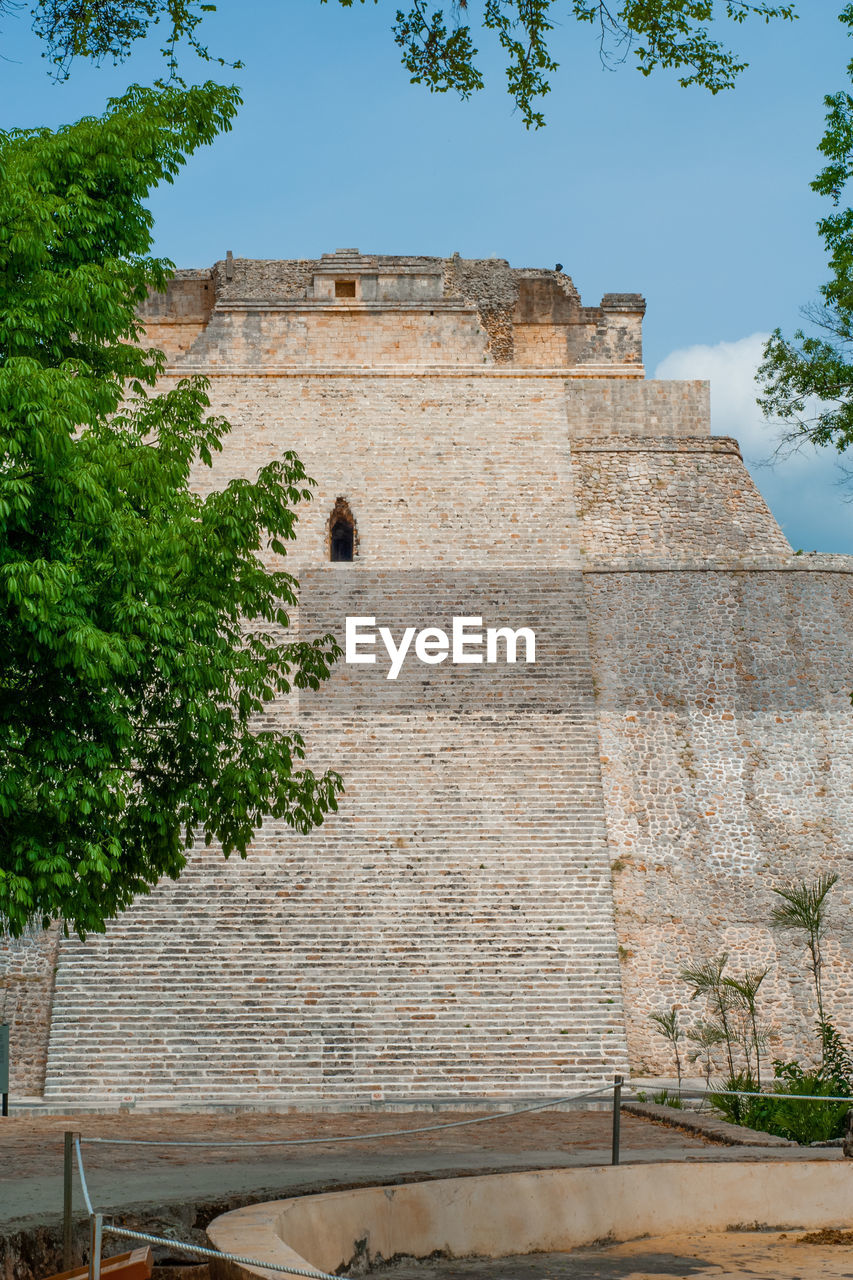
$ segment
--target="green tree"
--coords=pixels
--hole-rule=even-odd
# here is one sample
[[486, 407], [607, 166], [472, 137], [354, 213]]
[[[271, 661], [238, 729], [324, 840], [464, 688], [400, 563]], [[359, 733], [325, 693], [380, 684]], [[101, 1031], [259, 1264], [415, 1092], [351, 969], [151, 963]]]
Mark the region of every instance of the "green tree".
[[[549, 44], [555, 25], [570, 17], [594, 29], [602, 58], [611, 64], [632, 55], [644, 76], [659, 68], [676, 70], [681, 86], [700, 85], [714, 93], [731, 87], [746, 64], [708, 29], [721, 17], [739, 25], [751, 16], [766, 21], [794, 18], [794, 4], [755, 0], [620, 0], [613, 6], [602, 0], [485, 0], [478, 20], [480, 33], [500, 43], [506, 66], [507, 89], [528, 127], [543, 125], [544, 117], [537, 104], [550, 88], [549, 75], [559, 69]], [[76, 56], [120, 61], [127, 57], [134, 42], [159, 23], [165, 34], [164, 51], [174, 69], [178, 45], [184, 39], [204, 58], [211, 57], [197, 31], [204, 15], [216, 7], [201, 0], [37, 0], [32, 12], [34, 29], [46, 42], [47, 55], [62, 76]], [[428, 0], [410, 0], [406, 12], [395, 7], [391, 30], [411, 79], [435, 92], [456, 91], [465, 98], [484, 86], [466, 0], [452, 2], [450, 17]], [[0, 12], [14, 7], [18, 0], [0, 0]], [[353, 7], [357, 0], [337, 0], [343, 7]]]
[[[818, 222], [818, 230], [827, 252], [831, 277], [819, 288], [820, 301], [803, 307], [803, 314], [809, 325], [809, 333], [800, 328], [790, 340], [777, 328], [767, 343], [757, 378], [762, 389], [758, 402], [766, 416], [786, 425], [788, 443], [832, 444], [841, 452], [853, 443], [853, 215], [853, 209], [844, 206], [853, 169], [853, 97], [846, 88], [823, 99], [827, 108], [825, 128], [818, 150], [828, 161], [811, 184], [813, 190], [830, 201], [833, 210]], [[853, 5], [847, 5], [838, 16], [848, 35], [853, 34]], [[847, 65], [848, 78], [853, 82], [853, 59]]]
[[[242, 65], [212, 55], [201, 40], [198, 29], [206, 14], [215, 12], [216, 6], [203, 0], [37, 0], [31, 11], [33, 31], [45, 42], [45, 56], [49, 59], [58, 78], [65, 79], [75, 58], [89, 58], [99, 64], [106, 59], [118, 64], [128, 57], [135, 42], [147, 35], [153, 26], [163, 31], [165, 44], [161, 50], [173, 72], [177, 67], [179, 45], [184, 42], [204, 60], [235, 68]], [[0, 0], [0, 13], [20, 8], [18, 0]]]
[[[746, 64], [710, 33], [708, 25], [721, 15], [738, 24], [754, 15], [766, 21], [794, 18], [794, 5], [728, 0], [714, 8], [714, 0], [623, 0], [612, 6], [601, 0], [484, 0], [480, 24], [483, 31], [497, 37], [506, 60], [507, 88], [527, 127], [544, 125], [544, 116], [534, 105], [551, 90], [548, 75], [559, 69], [548, 45], [551, 31], [568, 16], [595, 29], [602, 58], [606, 63], [621, 62], [632, 54], [641, 73], [647, 76], [657, 69], [675, 69], [680, 86], [702, 85], [713, 93], [732, 87]], [[453, 7], [453, 20], [448, 23], [443, 10], [424, 0], [414, 0], [408, 12], [397, 11], [393, 32], [412, 80], [440, 93], [453, 89], [465, 97], [484, 86], [484, 79], [475, 62], [477, 54], [469, 24], [460, 20], [460, 11], [467, 14], [467, 0]], [[347, 8], [356, 0], [339, 0]]]
[[[739, 980], [725, 974], [729, 954], [725, 953], [682, 970], [680, 978], [692, 987], [691, 1000], [701, 997], [705, 998], [707, 1015], [690, 1037], [699, 1047], [699, 1054], [705, 1053], [707, 1083], [710, 1079], [712, 1048], [721, 1043], [724, 1047], [729, 1074], [723, 1083], [723, 1092], [715, 1095], [715, 1105], [723, 1109], [735, 1124], [745, 1123], [753, 1104], [739, 1096], [727, 1096], [727, 1091], [751, 1093], [760, 1085], [760, 1074], [756, 1077], [752, 1071], [754, 1053], [756, 1070], [760, 1071], [760, 1055], [764, 1034], [757, 1020], [756, 997], [768, 970], [749, 971]], [[741, 1071], [735, 1061], [735, 1046], [742, 1051], [745, 1068]]]
[[0, 919], [16, 935], [32, 920], [62, 919], [81, 934], [96, 930], [164, 875], [177, 877], [196, 836], [242, 854], [267, 813], [307, 831], [333, 808], [341, 779], [294, 767], [305, 756], [301, 736], [260, 727], [259, 714], [276, 695], [323, 680], [339, 651], [331, 638], [287, 644], [281, 637], [297, 585], [289, 573], [265, 567], [265, 556], [282, 556], [294, 534], [295, 504], [309, 496], [311, 483], [293, 454], [265, 466], [254, 483], [238, 479], [203, 499], [189, 489], [192, 466], [208, 466], [229, 426], [209, 416], [204, 380], [186, 379], [161, 395], [150, 390], [163, 366], [163, 354], [140, 347], [136, 307], [150, 288], [163, 289], [171, 264], [150, 256], [151, 220], [142, 200], [155, 183], [173, 180], [185, 157], [228, 127], [239, 101], [236, 90], [209, 84], [200, 88], [132, 88], [103, 115], [61, 129], [0, 132]]

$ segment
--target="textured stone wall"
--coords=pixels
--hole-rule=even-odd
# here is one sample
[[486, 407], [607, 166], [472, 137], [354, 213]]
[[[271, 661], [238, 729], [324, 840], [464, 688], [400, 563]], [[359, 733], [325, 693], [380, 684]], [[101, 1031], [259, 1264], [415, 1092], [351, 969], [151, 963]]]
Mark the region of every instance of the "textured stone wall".
[[17, 940], [0, 933], [0, 1023], [8, 1023], [10, 1030], [10, 1092], [14, 1097], [39, 1095], [43, 1090], [58, 944], [58, 930], [55, 926], [46, 932], [34, 931]]
[[419, 564], [474, 568], [493, 565], [571, 567], [579, 564], [572, 477], [565, 440], [565, 402], [560, 379], [461, 377], [306, 376], [249, 378], [225, 375], [212, 379], [213, 408], [234, 424], [218, 471], [198, 471], [199, 489], [218, 483], [227, 472], [250, 476], [284, 448], [294, 448], [317, 483], [314, 500], [300, 511], [299, 538], [291, 557], [295, 567], [325, 559], [327, 522], [338, 495], [346, 497], [359, 527], [359, 564], [404, 568]]
[[639, 560], [669, 565], [692, 564], [711, 557], [716, 563], [755, 563], [757, 559], [788, 561], [791, 549], [746, 470], [735, 441], [721, 438], [687, 439], [671, 438], [641, 439], [602, 435], [596, 442], [586, 439], [573, 446], [584, 555], [590, 560], [601, 560], [611, 567], [632, 565]]
[[[316, 260], [252, 260], [229, 257], [208, 270], [178, 272], [164, 295], [152, 295], [142, 310], [152, 338], [173, 359], [201, 365], [360, 365], [364, 366], [473, 364], [515, 365], [524, 367], [619, 366], [642, 373], [641, 324], [646, 304], [638, 294], [605, 294], [600, 307], [583, 307], [571, 279], [560, 271], [512, 268], [502, 259], [391, 257], [340, 250]], [[337, 282], [347, 282], [347, 296], [336, 297]]]
[[565, 368], [570, 360], [568, 348], [567, 330], [564, 326], [540, 324], [531, 325], [516, 323], [511, 326], [513, 357], [514, 363], [523, 366], [542, 368]]
[[693, 571], [641, 570], [586, 575], [601, 742], [601, 754], [632, 1067], [671, 1071], [671, 1057], [648, 1023], [648, 1012], [677, 1003], [689, 1015], [687, 987], [677, 979], [682, 966], [728, 950], [733, 972], [772, 965], [760, 1005], [778, 1034], [770, 1053], [785, 1058], [813, 1040], [814, 1006], [802, 949], [790, 937], [770, 931], [771, 886], [837, 869], [843, 880], [832, 895], [833, 928], [827, 946], [827, 1010], [847, 1037], [853, 1036], [853, 883], [850, 836], [853, 819], [853, 758], [850, 693], [853, 683], [853, 562], [839, 557], [835, 573], [794, 563], [788, 570], [731, 572], [724, 564]]
[[213, 272], [218, 300], [225, 303], [243, 300], [262, 300], [266, 302], [275, 302], [306, 298], [317, 264], [314, 260], [266, 260], [237, 258], [230, 261], [220, 261], [215, 264]]
[[[488, 334], [480, 325], [476, 310], [458, 305], [446, 305], [440, 300], [422, 314], [384, 303], [377, 311], [362, 303], [346, 301], [313, 306], [310, 312], [294, 304], [289, 310], [268, 308], [218, 310], [186, 351], [186, 365], [205, 370], [222, 366], [290, 366], [294, 367], [351, 366], [366, 368], [407, 365], [479, 365], [492, 360], [488, 352]], [[179, 354], [173, 343], [169, 351]]]
[[622, 377], [584, 377], [566, 381], [567, 429], [572, 441], [591, 439], [593, 443], [603, 444], [602, 437], [620, 437], [626, 447], [647, 439], [696, 437], [707, 439], [710, 433], [710, 412], [709, 383], [702, 381], [636, 381]]
[[[311, 766], [338, 766], [348, 782], [339, 812], [308, 838], [265, 824], [246, 862], [222, 860], [215, 850], [197, 851], [178, 885], [163, 884], [97, 940], [62, 944], [46, 1095], [57, 1102], [73, 1091], [91, 1095], [223, 1098], [364, 1099], [558, 1095], [622, 1069], [626, 1059], [591, 686], [586, 663], [584, 688], [562, 714], [524, 715], [509, 725], [504, 716], [425, 711], [341, 718], [310, 726]], [[576, 659], [582, 663], [583, 617]]]

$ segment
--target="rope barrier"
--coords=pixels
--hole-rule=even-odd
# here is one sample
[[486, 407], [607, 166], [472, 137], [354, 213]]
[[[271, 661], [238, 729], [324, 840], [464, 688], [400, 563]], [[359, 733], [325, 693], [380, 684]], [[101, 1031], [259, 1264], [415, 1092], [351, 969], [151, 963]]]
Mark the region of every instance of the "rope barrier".
[[104, 1221], [103, 1230], [117, 1236], [154, 1244], [163, 1244], [182, 1251], [205, 1257], [230, 1261], [267, 1270], [319, 1280], [347, 1280], [347, 1277], [274, 1263], [239, 1255], [235, 1255], [208, 1248], [186, 1244], [182, 1242], [120, 1227]]
[[[568, 1105], [611, 1093], [621, 1082], [617, 1076], [617, 1086], [603, 1086], [597, 1089], [546, 1101], [506, 1112], [402, 1130], [307, 1139], [241, 1140], [234, 1142], [210, 1140], [177, 1141], [173, 1140], [88, 1138], [74, 1137], [74, 1144], [81, 1187], [89, 1218], [102, 1226], [102, 1230], [119, 1237], [151, 1244], [162, 1245], [201, 1257], [218, 1259], [264, 1270], [316, 1280], [349, 1280], [322, 1271], [288, 1266], [240, 1255], [235, 1255], [169, 1238], [132, 1230], [101, 1219], [94, 1211], [86, 1178], [81, 1146], [82, 1141], [106, 1145], [208, 1148], [215, 1147], [257, 1147], [318, 1145], [399, 1137], [456, 1128], [528, 1114], [561, 1105]], [[703, 1093], [683, 1093], [686, 1098], [705, 1100], [714, 1094], [737, 1097], [853, 1104], [853, 1098], [818, 1095], [779, 1094], [753, 1091], [710, 1089]]]
[[80, 1181], [84, 1199], [90, 1219], [93, 1216], [94, 1212], [87, 1185], [84, 1168], [81, 1149], [81, 1141], [79, 1135], [75, 1139], [75, 1146], [78, 1169]]
[[281, 1146], [304, 1146], [367, 1141], [382, 1138], [400, 1137], [507, 1119], [521, 1115], [612, 1093], [613, 1084], [598, 1089], [547, 1101], [511, 1111], [438, 1124], [398, 1130], [352, 1135], [344, 1135], [314, 1138], [267, 1140], [179, 1140], [133, 1139], [94, 1137], [82, 1139], [87, 1143], [105, 1145], [210, 1148], [225, 1147], [241, 1148]]
[[712, 1089], [702, 1093], [691, 1093], [683, 1090], [681, 1096], [690, 1099], [704, 1100], [714, 1096], [731, 1096], [780, 1100], [816, 1101], [838, 1103], [846, 1103], [853, 1108], [853, 1096], [841, 1097], [822, 1095], [807, 1095], [778, 1093], [762, 1091], [754, 1092], [719, 1089]]
[[74, 1143], [81, 1186], [90, 1220], [101, 1221], [102, 1230], [119, 1237], [152, 1244], [163, 1245], [202, 1257], [213, 1258], [314, 1280], [347, 1280], [347, 1277], [334, 1276], [321, 1271], [304, 1269], [223, 1252], [121, 1227], [113, 1223], [103, 1222], [94, 1211], [87, 1184], [81, 1146], [82, 1141], [107, 1145], [187, 1147], [242, 1147], [296, 1146], [390, 1138], [454, 1128], [503, 1119], [582, 1101], [611, 1092], [613, 1086], [608, 1086], [554, 1099], [506, 1112], [402, 1130], [385, 1131], [371, 1134], [343, 1135], [315, 1139], [243, 1140], [235, 1142], [204, 1140], [191, 1141], [84, 1138], [75, 1135]]

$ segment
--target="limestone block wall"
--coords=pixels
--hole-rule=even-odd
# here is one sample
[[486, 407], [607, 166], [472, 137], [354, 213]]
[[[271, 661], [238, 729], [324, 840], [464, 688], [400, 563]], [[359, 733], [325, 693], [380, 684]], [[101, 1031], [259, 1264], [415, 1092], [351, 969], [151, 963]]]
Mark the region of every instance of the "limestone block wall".
[[217, 288], [213, 270], [189, 270], [177, 272], [168, 285], [166, 293], [150, 293], [141, 314], [145, 324], [177, 324], [193, 322], [204, 324], [209, 320], [217, 298]]
[[213, 270], [179, 272], [170, 282], [166, 293], [150, 295], [144, 308], [145, 344], [163, 350], [173, 359], [183, 357], [193, 344], [204, 332], [209, 322], [216, 300], [216, 288]]
[[309, 313], [297, 304], [279, 308], [265, 305], [250, 309], [219, 309], [186, 352], [186, 365], [211, 370], [223, 365], [252, 367], [265, 365], [310, 368], [325, 365], [367, 368], [391, 365], [477, 365], [492, 361], [488, 348], [489, 334], [481, 327], [475, 309], [444, 304], [440, 299], [426, 315], [385, 304], [379, 310], [366, 303], [347, 300], [323, 307], [314, 306]]
[[788, 1057], [813, 1040], [814, 1006], [803, 954], [791, 938], [768, 929], [772, 886], [836, 869], [842, 877], [832, 896], [832, 926], [825, 977], [828, 1012], [848, 1040], [853, 1036], [853, 883], [850, 835], [853, 818], [853, 736], [851, 732], [853, 561], [823, 556], [815, 569], [795, 558], [785, 570], [732, 572], [725, 563], [691, 571], [668, 571], [660, 566], [586, 575], [605, 798], [628, 1024], [629, 1052], [634, 1069], [672, 1070], [663, 1042], [651, 1032], [648, 1013], [677, 1003], [689, 1017], [688, 990], [677, 978], [682, 965], [728, 951], [735, 974], [747, 966], [773, 966], [762, 990], [761, 1008], [779, 1036], [770, 1045], [772, 1056]]
[[[528, 672], [480, 685], [441, 671], [367, 689], [354, 669], [338, 673], [327, 688], [270, 707], [267, 720], [304, 729], [313, 768], [337, 767], [347, 781], [339, 812], [307, 838], [268, 822], [244, 863], [199, 848], [178, 884], [164, 883], [91, 941], [45, 939], [0, 961], [21, 1050], [16, 1088], [44, 1086], [45, 1095], [318, 1100], [553, 1095], [624, 1068], [670, 1070], [647, 1014], [688, 997], [677, 976], [683, 964], [727, 948], [734, 967], [780, 962], [764, 1003], [782, 1056], [808, 1040], [811, 1016], [806, 970], [791, 945], [767, 929], [772, 883], [834, 867], [843, 871], [828, 954], [828, 1005], [841, 1030], [853, 1039], [853, 949], [850, 868], [852, 575], [848, 561], [794, 556], [744, 468], [735, 441], [710, 437], [708, 384], [643, 381], [640, 295], [612, 294], [585, 308], [567, 275], [490, 260], [390, 258], [342, 249], [312, 261], [255, 262], [230, 256], [207, 271], [181, 273], [164, 297], [150, 299], [142, 317], [171, 360], [165, 385], [191, 371], [210, 376], [211, 410], [233, 424], [214, 471], [199, 466], [193, 481], [203, 493], [294, 448], [317, 483], [286, 564], [304, 584], [293, 628], [327, 630], [364, 602], [398, 625], [428, 626], [475, 605], [494, 625], [535, 615], [546, 661]], [[354, 563], [329, 564], [330, 515], [343, 499], [357, 522]]]
[[[220, 376], [212, 378], [213, 408], [235, 424], [216, 471], [197, 475], [200, 487], [255, 470], [284, 448], [295, 448], [318, 481], [316, 499], [302, 511], [298, 544], [289, 560], [307, 587], [318, 573], [368, 589], [373, 573], [490, 575], [495, 622], [538, 574], [566, 613], [558, 644], [568, 684], [561, 696], [510, 710], [503, 696], [447, 705], [416, 684], [402, 701], [299, 709], [314, 767], [336, 766], [347, 780], [340, 811], [308, 838], [269, 823], [244, 864], [199, 849], [179, 884], [162, 884], [97, 939], [62, 942], [44, 1096], [58, 1102], [69, 1093], [317, 1099], [556, 1094], [627, 1066], [599, 761], [599, 748], [562, 380], [506, 376]], [[339, 496], [346, 496], [358, 525], [358, 555], [353, 565], [327, 565], [327, 522]], [[415, 608], [408, 587], [398, 615]]]
[[511, 329], [513, 348], [513, 363], [520, 365], [541, 368], [565, 368], [569, 361], [566, 331], [564, 326], [540, 324], [526, 324], [514, 323]]
[[270, 301], [292, 300], [305, 298], [312, 283], [317, 264], [314, 260], [274, 260], [234, 258], [230, 255], [224, 260], [218, 261], [210, 271], [215, 284], [217, 299], [227, 303], [247, 299]]
[[286, 448], [294, 448], [317, 483], [314, 499], [299, 512], [299, 539], [290, 558], [295, 568], [327, 559], [327, 524], [337, 496], [346, 496], [358, 526], [358, 563], [403, 568], [419, 564], [469, 568], [489, 566], [577, 567], [580, 562], [573, 482], [565, 431], [565, 403], [562, 380], [515, 377], [305, 374], [261, 377], [225, 374], [212, 378], [213, 409], [233, 424], [218, 470], [199, 469], [195, 478], [201, 491], [230, 474], [254, 476], [260, 466]]
[[589, 440], [597, 444], [602, 437], [620, 437], [627, 443], [643, 439], [699, 437], [706, 440], [710, 433], [710, 410], [709, 383], [702, 381], [635, 380], [622, 377], [601, 376], [567, 379], [565, 383], [567, 432], [571, 441]]
[[[546, 574], [570, 604], [562, 662], [575, 681], [543, 714], [477, 705], [454, 709], [430, 700], [300, 710], [316, 767], [337, 766], [348, 782], [340, 813], [309, 838], [265, 826], [246, 864], [223, 864], [214, 851], [197, 851], [179, 885], [162, 885], [98, 939], [61, 944], [45, 1094], [58, 1102], [69, 1092], [228, 1096], [335, 1098], [547, 1093], [611, 1072], [615, 1062], [666, 1069], [646, 1014], [674, 998], [679, 965], [720, 942], [745, 962], [766, 956], [772, 938], [759, 927], [762, 865], [774, 856], [768, 831], [799, 830], [777, 854], [780, 874], [821, 860], [805, 837], [824, 822], [826, 757], [815, 751], [847, 713], [843, 611], [827, 626], [824, 576], [790, 571], [732, 574], [733, 565], [797, 565], [729, 442], [702, 437], [703, 387], [516, 373], [396, 373], [213, 373], [212, 408], [234, 424], [216, 471], [197, 473], [200, 489], [251, 474], [283, 448], [295, 448], [319, 483], [288, 562], [309, 585], [327, 560], [328, 519], [338, 497], [346, 497], [359, 528], [356, 563], [325, 568], [367, 585], [375, 572], [498, 573], [491, 600], [518, 596], [512, 576]], [[791, 964], [772, 1002], [786, 1044], [806, 1026], [805, 988]], [[799, 662], [796, 690], [813, 701], [777, 719], [759, 702], [788, 687]], [[742, 778], [759, 745], [782, 782], [745, 789]], [[792, 591], [796, 582], [812, 582], [814, 630], [807, 642]], [[739, 840], [737, 869], [750, 891], [733, 895], [728, 837]], [[634, 434], [651, 417], [671, 435]], [[772, 665], [772, 679], [757, 675], [759, 653]], [[623, 1041], [622, 980], [630, 1041]], [[826, 720], [826, 684], [837, 690]], [[850, 1015], [839, 994], [839, 1022]]]
[[44, 932], [34, 931], [17, 940], [0, 933], [0, 1023], [8, 1023], [10, 1030], [10, 1091], [13, 1096], [34, 1096], [43, 1091], [59, 937], [58, 925]]
[[[556, 282], [550, 280], [522, 281], [520, 295], [512, 316], [513, 363], [530, 367], [617, 366], [624, 377], [633, 369], [642, 375], [642, 320], [646, 304], [639, 295], [605, 295], [600, 308], [573, 306], [567, 299], [562, 306], [555, 302]], [[533, 294], [523, 286], [537, 286]]]

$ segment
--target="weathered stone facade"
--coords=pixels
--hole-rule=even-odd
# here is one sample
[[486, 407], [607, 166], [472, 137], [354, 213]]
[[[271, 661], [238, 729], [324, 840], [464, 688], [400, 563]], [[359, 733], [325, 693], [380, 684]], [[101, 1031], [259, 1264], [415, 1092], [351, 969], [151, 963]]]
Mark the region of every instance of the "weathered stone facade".
[[[343, 249], [318, 261], [224, 260], [208, 271], [183, 272], [144, 312], [149, 339], [168, 353], [168, 382], [194, 371], [210, 376], [213, 407], [233, 424], [225, 451], [199, 487], [254, 472], [284, 448], [295, 448], [318, 484], [288, 564], [303, 581], [302, 627], [353, 600], [381, 601], [396, 625], [427, 625], [430, 610], [541, 620], [546, 659], [536, 671], [477, 686], [448, 669], [368, 694], [336, 673], [337, 692], [299, 696], [269, 712], [304, 726], [314, 767], [337, 767], [347, 782], [339, 812], [308, 838], [267, 823], [244, 864], [199, 849], [179, 884], [165, 883], [97, 939], [60, 941], [53, 990], [55, 936], [27, 961], [33, 980], [15, 948], [5, 976], [17, 1050], [15, 1088], [57, 1101], [80, 1096], [329, 1100], [550, 1095], [632, 1068], [668, 1069], [647, 1013], [686, 996], [676, 977], [685, 961], [727, 947], [737, 964], [778, 961], [769, 998], [781, 1052], [792, 1047], [812, 1018], [803, 967], [767, 928], [771, 884], [833, 866], [842, 871], [827, 997], [840, 1028], [853, 1035], [853, 940], [847, 927], [853, 895], [846, 835], [853, 816], [850, 717], [853, 563], [841, 557], [795, 557], [746, 472], [735, 441], [710, 437], [707, 385], [643, 380], [640, 296], [613, 293], [585, 308], [568, 276], [485, 260], [378, 257]], [[358, 526], [353, 563], [329, 564], [331, 513], [347, 509]]]

